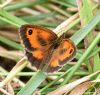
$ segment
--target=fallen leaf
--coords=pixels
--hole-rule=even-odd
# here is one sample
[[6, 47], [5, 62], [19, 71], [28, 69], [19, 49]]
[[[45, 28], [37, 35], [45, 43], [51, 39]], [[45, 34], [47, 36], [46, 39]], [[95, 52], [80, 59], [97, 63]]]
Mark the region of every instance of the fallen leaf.
[[[86, 90], [92, 85], [95, 84], [89, 81], [87, 82], [85, 82], [79, 85], [73, 89], [69, 95], [83, 95]], [[66, 93], [65, 95], [67, 95]]]

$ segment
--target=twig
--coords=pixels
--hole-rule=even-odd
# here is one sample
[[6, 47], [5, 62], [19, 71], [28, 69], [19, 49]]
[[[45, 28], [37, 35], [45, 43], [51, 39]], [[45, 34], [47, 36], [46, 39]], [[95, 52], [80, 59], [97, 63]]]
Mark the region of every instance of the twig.
[[23, 57], [14, 67], [10, 72], [6, 78], [0, 83], [0, 87], [2, 87], [7, 83], [12, 80], [13, 77], [20, 71], [27, 65], [26, 58], [27, 57]]

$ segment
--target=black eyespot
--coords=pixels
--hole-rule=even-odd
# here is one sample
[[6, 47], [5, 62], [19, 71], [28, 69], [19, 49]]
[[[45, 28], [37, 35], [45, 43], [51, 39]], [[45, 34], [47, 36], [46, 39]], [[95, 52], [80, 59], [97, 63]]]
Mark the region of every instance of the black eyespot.
[[70, 54], [72, 54], [73, 50], [72, 48], [69, 53]]
[[33, 31], [30, 29], [29, 31], [28, 29], [28, 34], [31, 35], [32, 35]]

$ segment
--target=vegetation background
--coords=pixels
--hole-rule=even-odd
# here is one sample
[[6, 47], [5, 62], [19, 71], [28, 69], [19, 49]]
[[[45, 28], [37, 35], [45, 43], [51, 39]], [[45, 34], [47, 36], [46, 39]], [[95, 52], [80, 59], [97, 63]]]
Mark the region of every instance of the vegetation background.
[[[0, 95], [55, 95], [99, 95], [100, 93], [100, 4], [99, 0], [0, 0], [0, 82]], [[44, 72], [40, 71], [36, 71], [36, 69], [30, 65], [24, 56], [24, 49], [20, 43], [19, 35], [18, 31], [21, 25], [25, 24], [28, 23], [43, 26], [48, 28], [54, 31], [58, 36], [62, 35], [62, 33], [66, 33], [67, 37], [71, 39], [75, 44], [77, 48], [77, 53], [73, 61], [67, 63], [59, 72], [51, 74], [46, 75]]]

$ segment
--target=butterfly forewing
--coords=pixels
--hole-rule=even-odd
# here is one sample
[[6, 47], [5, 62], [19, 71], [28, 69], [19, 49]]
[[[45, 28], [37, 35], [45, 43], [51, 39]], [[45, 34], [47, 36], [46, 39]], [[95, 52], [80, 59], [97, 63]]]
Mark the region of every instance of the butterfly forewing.
[[46, 46], [51, 44], [52, 42], [53, 41], [57, 39], [57, 35], [55, 33], [48, 29], [40, 27], [41, 26], [29, 25], [25, 24], [27, 25], [22, 25], [19, 32], [20, 34], [20, 36], [24, 45], [25, 45], [25, 48], [30, 52], [32, 52], [39, 49], [42, 50], [44, 50]]
[[[19, 32], [22, 40], [22, 44], [23, 43], [25, 47], [26, 55], [30, 63], [38, 69], [41, 67], [42, 70], [42, 67], [46, 64], [44, 63], [48, 63], [48, 62], [50, 58], [49, 59], [50, 54], [49, 54], [52, 42], [56, 40], [57, 39], [57, 35], [55, 33], [48, 29], [40, 27], [41, 26], [29, 25], [25, 24], [27, 25], [22, 25]], [[41, 65], [42, 64], [44, 65]]]

